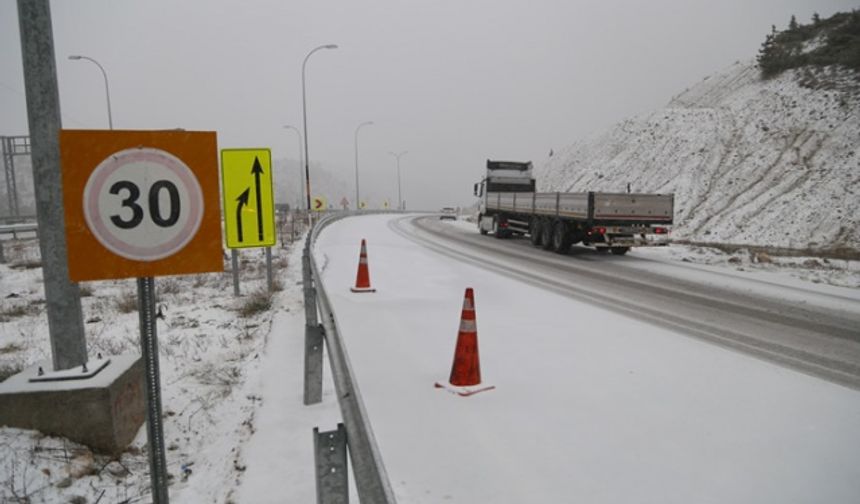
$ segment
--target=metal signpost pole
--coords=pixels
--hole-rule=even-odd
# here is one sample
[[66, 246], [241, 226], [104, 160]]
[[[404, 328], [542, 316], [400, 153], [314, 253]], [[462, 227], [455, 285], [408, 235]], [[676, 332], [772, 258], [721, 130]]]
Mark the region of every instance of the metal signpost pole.
[[153, 504], [168, 504], [168, 485], [163, 432], [159, 371], [159, 362], [155, 307], [155, 285], [153, 277], [137, 278], [142, 357], [145, 367], [145, 394], [147, 421], [146, 420], [153, 500]]
[[274, 290], [274, 286], [272, 268], [272, 254], [271, 247], [266, 247], [265, 250], [266, 261], [267, 277], [267, 282], [268, 292], [272, 293]]
[[239, 271], [238, 253], [237, 249], [231, 249], [231, 266], [233, 282], [234, 292], [235, 297], [240, 297]]
[[18, 12], [31, 145], [33, 174], [36, 185], [36, 201], [40, 251], [43, 271], [48, 322], [54, 370], [60, 370], [81, 366], [88, 361], [79, 287], [69, 279], [61, 176], [60, 169], [59, 134], [61, 123], [49, 0], [18, 0]]

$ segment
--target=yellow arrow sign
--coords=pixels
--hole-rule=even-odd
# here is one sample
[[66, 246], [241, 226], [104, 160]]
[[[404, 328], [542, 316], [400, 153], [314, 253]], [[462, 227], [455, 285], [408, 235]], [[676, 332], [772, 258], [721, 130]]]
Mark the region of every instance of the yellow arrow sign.
[[221, 149], [221, 166], [225, 233], [227, 248], [243, 248], [272, 246], [276, 244], [274, 209], [274, 204], [270, 149]]
[[312, 202], [311, 209], [318, 212], [324, 211], [328, 209], [327, 201], [325, 197], [321, 196], [316, 196], [312, 198]]

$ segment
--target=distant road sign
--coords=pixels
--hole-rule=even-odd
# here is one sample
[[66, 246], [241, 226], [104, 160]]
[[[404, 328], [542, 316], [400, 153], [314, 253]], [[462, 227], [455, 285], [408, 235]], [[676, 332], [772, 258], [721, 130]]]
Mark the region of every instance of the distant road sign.
[[316, 196], [312, 198], [312, 202], [311, 209], [319, 212], [327, 210], [328, 206], [326, 198], [322, 196]]
[[269, 149], [221, 149], [221, 162], [226, 243], [229, 248], [267, 247], [276, 244], [273, 187], [271, 165], [271, 154]]
[[214, 132], [62, 130], [60, 134], [61, 159], [70, 277], [74, 281], [154, 276], [223, 270], [218, 204], [216, 136]]

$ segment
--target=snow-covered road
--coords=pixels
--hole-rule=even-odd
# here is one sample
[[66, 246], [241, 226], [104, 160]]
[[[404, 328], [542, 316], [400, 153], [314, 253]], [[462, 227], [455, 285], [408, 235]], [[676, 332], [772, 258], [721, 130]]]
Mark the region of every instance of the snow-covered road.
[[638, 249], [632, 256], [620, 257], [598, 254], [588, 248], [576, 247], [569, 258], [536, 250], [525, 240], [495, 240], [480, 236], [473, 227], [443, 225], [436, 219], [417, 219], [413, 221], [399, 220], [392, 226], [402, 234], [442, 253], [554, 291], [575, 299], [732, 348], [836, 382], [860, 389], [860, 291], [773, 282], [765, 278], [728, 275], [725, 269], [702, 268], [675, 261], [645, 260], [649, 249]]
[[[692, 338], [672, 329], [576, 300], [553, 289], [526, 282], [432, 251], [394, 231], [413, 226], [396, 216], [364, 216], [336, 222], [321, 234], [315, 252], [365, 402], [395, 493], [403, 503], [635, 502], [856, 502], [860, 487], [860, 392]], [[464, 399], [434, 388], [432, 383], [449, 375], [465, 287], [474, 287], [483, 379], [497, 389]], [[360, 239], [367, 238], [373, 294], [356, 294], [348, 291], [355, 279]], [[858, 310], [855, 291], [831, 289], [821, 294], [831, 310]], [[695, 282], [706, 272], [691, 268], [686, 281]], [[723, 274], [723, 282], [734, 285], [746, 280]], [[659, 261], [651, 261], [656, 269], [667, 267]], [[650, 269], [642, 260], [634, 268]]]

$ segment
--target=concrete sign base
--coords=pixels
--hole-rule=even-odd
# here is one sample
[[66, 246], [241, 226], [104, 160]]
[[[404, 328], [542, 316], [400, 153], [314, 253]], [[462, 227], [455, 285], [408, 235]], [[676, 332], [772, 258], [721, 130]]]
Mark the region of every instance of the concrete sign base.
[[139, 355], [127, 354], [119, 356], [112, 356], [109, 361], [96, 375], [81, 379], [54, 381], [31, 381], [39, 378], [40, 367], [45, 370], [50, 369], [50, 362], [38, 363], [0, 383], [0, 426], [37, 430], [45, 434], [64, 437], [88, 446], [96, 452], [111, 454], [119, 454], [133, 441], [145, 419], [143, 380], [144, 365]]

